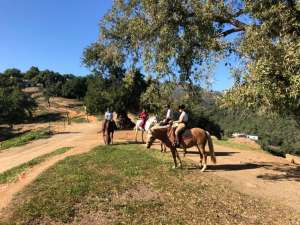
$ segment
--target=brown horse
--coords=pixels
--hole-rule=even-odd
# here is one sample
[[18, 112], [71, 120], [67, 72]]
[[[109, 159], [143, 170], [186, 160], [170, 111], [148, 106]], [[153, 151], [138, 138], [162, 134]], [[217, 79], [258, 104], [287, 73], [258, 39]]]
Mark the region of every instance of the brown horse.
[[105, 121], [103, 122], [102, 131], [104, 143], [107, 145], [109, 144], [113, 144], [113, 140], [114, 130], [116, 129], [116, 125], [115, 121], [111, 120], [113, 121]]
[[[183, 138], [180, 143], [181, 147], [184, 149], [190, 148], [196, 146], [199, 152], [200, 156], [200, 160], [199, 165], [202, 172], [206, 169], [207, 165], [207, 155], [205, 151], [205, 146], [207, 142], [209, 147], [210, 152], [211, 160], [215, 165], [216, 161], [216, 156], [215, 158], [213, 143], [210, 134], [206, 131], [200, 128], [193, 128], [187, 131], [191, 133], [188, 138]], [[173, 145], [172, 136], [172, 132], [171, 127], [152, 127], [148, 133], [147, 148], [150, 148], [156, 138], [163, 142], [166, 146], [170, 148], [173, 158], [175, 164], [173, 168], [177, 168], [177, 163], [176, 156], [179, 161], [179, 167], [181, 167], [182, 163], [176, 148]], [[204, 164], [202, 168], [203, 159], [204, 157]]]

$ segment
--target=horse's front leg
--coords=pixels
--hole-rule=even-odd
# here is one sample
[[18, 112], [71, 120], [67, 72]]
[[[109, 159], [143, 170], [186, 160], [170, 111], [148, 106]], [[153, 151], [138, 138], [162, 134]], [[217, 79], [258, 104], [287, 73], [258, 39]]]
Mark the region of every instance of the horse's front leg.
[[182, 168], [182, 162], [179, 156], [179, 154], [177, 150], [178, 149], [175, 149], [177, 160], [178, 158], [179, 163], [179, 167]]
[[111, 136], [111, 144], [113, 144], [114, 131], [113, 133], [112, 131]]
[[106, 136], [104, 132], [103, 131], [103, 136], [104, 144], [106, 145], [107, 144], [106, 140]]
[[144, 144], [145, 143], [144, 140], [143, 135], [144, 137], [144, 130], [142, 130], [142, 143]]
[[171, 150], [172, 155], [174, 162], [174, 166], [172, 167], [173, 169], [177, 168], [176, 154], [176, 148], [172, 147]]

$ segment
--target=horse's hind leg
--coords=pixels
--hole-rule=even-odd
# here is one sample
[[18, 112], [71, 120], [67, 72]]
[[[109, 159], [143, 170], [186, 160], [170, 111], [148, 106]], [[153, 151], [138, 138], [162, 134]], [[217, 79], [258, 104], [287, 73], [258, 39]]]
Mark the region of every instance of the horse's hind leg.
[[145, 143], [144, 140], [144, 131], [142, 129], [142, 143], [144, 144]]
[[199, 162], [199, 167], [202, 168], [203, 164], [202, 166], [203, 160], [203, 155], [201, 150], [199, 146], [197, 144], [196, 146], [199, 152], [200, 161]]
[[207, 155], [205, 151], [205, 146], [200, 146], [200, 149], [202, 149], [204, 158], [204, 165], [201, 171], [202, 172], [204, 172], [207, 166]]
[[204, 164], [201, 170], [201, 172], [205, 171], [205, 170], [207, 166], [207, 156], [205, 150], [205, 145], [204, 147], [201, 143], [200, 145], [198, 145], [203, 155], [204, 159]]
[[113, 144], [114, 131], [113, 133], [112, 131], [111, 136], [111, 144]]

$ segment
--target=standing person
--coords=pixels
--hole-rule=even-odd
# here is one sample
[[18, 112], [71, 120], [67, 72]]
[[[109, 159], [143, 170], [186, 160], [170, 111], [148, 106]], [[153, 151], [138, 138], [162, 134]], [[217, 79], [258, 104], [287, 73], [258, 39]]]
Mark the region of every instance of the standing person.
[[167, 125], [173, 118], [173, 112], [170, 106], [170, 104], [167, 104], [166, 106], [166, 110], [167, 110], [165, 119], [163, 121], [163, 125]]
[[175, 147], [179, 147], [180, 145], [180, 136], [183, 132], [185, 129], [187, 125], [188, 119], [188, 115], [185, 110], [185, 106], [184, 105], [180, 105], [179, 108], [180, 115], [178, 121], [174, 121], [178, 123], [178, 125], [175, 131]]
[[145, 109], [144, 107], [142, 111], [139, 116], [139, 117], [142, 121], [141, 126], [144, 130], [145, 129], [145, 125], [148, 118], [148, 114]]

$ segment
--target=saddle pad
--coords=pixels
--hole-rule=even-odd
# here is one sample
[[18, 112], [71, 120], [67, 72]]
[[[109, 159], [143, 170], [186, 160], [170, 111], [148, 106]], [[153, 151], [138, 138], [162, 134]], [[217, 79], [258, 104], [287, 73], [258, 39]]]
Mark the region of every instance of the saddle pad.
[[190, 129], [186, 129], [182, 135], [182, 138], [185, 139], [189, 139], [193, 137], [191, 132]]

